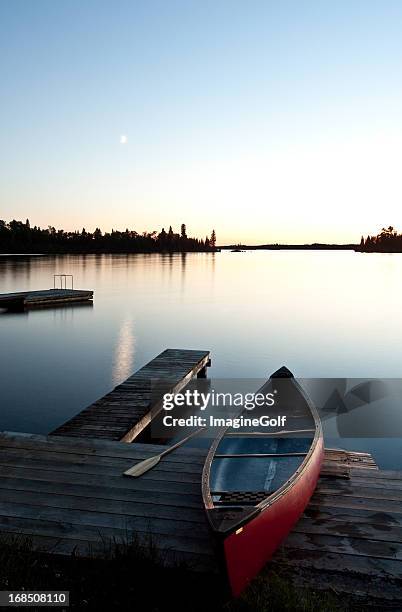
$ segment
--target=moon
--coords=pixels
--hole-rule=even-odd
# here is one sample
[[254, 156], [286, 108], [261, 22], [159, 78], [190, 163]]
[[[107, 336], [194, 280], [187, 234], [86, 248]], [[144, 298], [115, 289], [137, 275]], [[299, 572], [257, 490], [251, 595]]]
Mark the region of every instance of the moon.
[[120, 144], [125, 145], [123, 144], [127, 144], [128, 140], [128, 139], [127, 135], [123, 134], [120, 137]]

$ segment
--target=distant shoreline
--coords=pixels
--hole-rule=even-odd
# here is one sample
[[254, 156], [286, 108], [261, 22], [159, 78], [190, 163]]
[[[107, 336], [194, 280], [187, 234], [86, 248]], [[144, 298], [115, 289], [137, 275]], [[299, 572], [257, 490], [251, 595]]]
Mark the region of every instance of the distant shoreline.
[[333, 244], [315, 243], [313, 244], [278, 244], [256, 245], [225, 245], [217, 247], [213, 250], [212, 249], [206, 250], [204, 249], [187, 251], [183, 250], [140, 250], [142, 251], [131, 250], [52, 250], [37, 252], [23, 252], [19, 251], [14, 253], [9, 251], [5, 252], [0, 252], [0, 256], [6, 257], [29, 256], [66, 255], [107, 255], [156, 254], [164, 255], [194, 253], [214, 253], [222, 251], [239, 250], [243, 251], [252, 250], [314, 250], [318, 251], [329, 250], [343, 250], [362, 251], [358, 244]]
[[312, 244], [277, 244], [255, 245], [222, 245], [213, 249], [187, 250], [112, 250], [52, 250], [37, 252], [9, 252], [0, 252], [0, 257], [21, 257], [73, 255], [116, 255], [153, 254], [166, 255], [196, 253], [216, 253], [222, 251], [232, 251], [267, 250], [278, 251], [282, 250], [315, 251], [352, 251], [364, 253], [401, 253], [402, 251], [398, 250], [388, 250], [377, 248], [368, 249], [356, 244], [336, 244], [314, 243]]
[[56, 250], [37, 252], [21, 252], [19, 251], [14, 253], [9, 251], [5, 252], [0, 252], [0, 257], [22, 257], [47, 256], [51, 255], [55, 256], [66, 255], [117, 255], [154, 254], [168, 255], [177, 254], [200, 253], [215, 253], [220, 251], [222, 249], [218, 248], [211, 249], [196, 250], [168, 250], [144, 250], [140, 251], [134, 250], [74, 250], [65, 251], [61, 250], [57, 251]]
[[221, 250], [237, 249], [248, 250], [358, 250], [359, 245], [355, 244], [336, 244], [314, 243], [312, 244], [277, 244], [255, 245], [245, 245], [241, 244], [220, 246]]

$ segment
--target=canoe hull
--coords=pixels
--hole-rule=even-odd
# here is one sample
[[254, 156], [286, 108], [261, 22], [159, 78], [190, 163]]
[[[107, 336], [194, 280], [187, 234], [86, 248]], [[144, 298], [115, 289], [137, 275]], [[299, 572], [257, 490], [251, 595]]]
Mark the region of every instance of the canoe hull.
[[263, 567], [298, 520], [306, 507], [315, 489], [319, 475], [324, 452], [322, 433], [307, 463], [291, 487], [236, 532], [229, 535], [223, 541], [226, 569], [231, 591], [235, 597], [239, 596], [248, 583]]

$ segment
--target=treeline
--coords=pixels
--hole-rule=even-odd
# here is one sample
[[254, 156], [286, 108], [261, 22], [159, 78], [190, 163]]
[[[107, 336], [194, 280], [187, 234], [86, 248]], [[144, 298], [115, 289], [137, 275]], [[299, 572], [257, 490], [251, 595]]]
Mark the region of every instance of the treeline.
[[375, 236], [368, 235], [365, 239], [362, 235], [359, 247], [355, 250], [363, 252], [402, 252], [402, 234], [398, 234], [392, 225], [387, 228], [382, 228], [381, 232]]
[[28, 218], [25, 222], [13, 220], [8, 223], [0, 219], [0, 253], [34, 253], [103, 252], [165, 252], [212, 251], [216, 250], [216, 235], [214, 229], [210, 237], [206, 237], [204, 240], [187, 236], [186, 224], [182, 224], [180, 233], [175, 233], [170, 225], [168, 232], [164, 229], [159, 233], [155, 231], [139, 233], [133, 230], [102, 232], [99, 227], [92, 233], [85, 230], [69, 232], [49, 226], [46, 230], [37, 226], [31, 227]]

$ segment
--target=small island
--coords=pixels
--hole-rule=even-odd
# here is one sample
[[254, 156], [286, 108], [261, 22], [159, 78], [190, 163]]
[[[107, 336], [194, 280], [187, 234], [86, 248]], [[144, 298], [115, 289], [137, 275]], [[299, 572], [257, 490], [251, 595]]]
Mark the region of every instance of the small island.
[[381, 232], [375, 236], [368, 235], [365, 239], [362, 235], [359, 247], [354, 248], [357, 252], [373, 252], [394, 253], [398, 253], [402, 252], [402, 234], [400, 234], [395, 230], [393, 226], [388, 226], [388, 228], [382, 228]]

